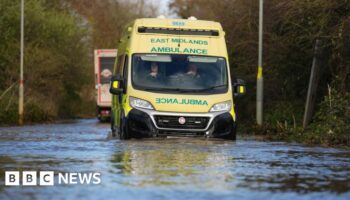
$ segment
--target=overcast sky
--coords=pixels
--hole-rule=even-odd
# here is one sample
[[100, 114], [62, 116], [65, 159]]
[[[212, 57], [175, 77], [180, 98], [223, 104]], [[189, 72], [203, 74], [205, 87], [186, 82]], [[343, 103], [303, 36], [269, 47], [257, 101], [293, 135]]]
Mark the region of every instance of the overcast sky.
[[176, 18], [176, 16], [170, 12], [168, 5], [171, 1], [172, 0], [147, 0], [154, 5], [159, 5], [159, 15], [163, 15], [170, 18]]

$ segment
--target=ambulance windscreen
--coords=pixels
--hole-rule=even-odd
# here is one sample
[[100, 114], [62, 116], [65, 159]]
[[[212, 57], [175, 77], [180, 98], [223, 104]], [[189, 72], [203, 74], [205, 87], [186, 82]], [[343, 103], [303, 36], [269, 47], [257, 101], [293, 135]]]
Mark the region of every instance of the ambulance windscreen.
[[179, 54], [164, 54], [160, 55], [154, 54], [155, 55], [147, 54], [134, 54], [132, 60], [131, 79], [133, 87], [136, 89], [147, 91], [163, 91], [171, 93], [204, 93], [213, 94], [224, 93], [228, 91], [228, 77], [226, 61], [223, 57], [198, 56]]

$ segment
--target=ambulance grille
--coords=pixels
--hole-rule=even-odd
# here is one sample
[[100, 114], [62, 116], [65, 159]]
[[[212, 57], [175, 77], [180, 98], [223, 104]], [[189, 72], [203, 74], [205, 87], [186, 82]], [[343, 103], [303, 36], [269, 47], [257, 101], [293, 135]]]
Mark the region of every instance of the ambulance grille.
[[154, 115], [155, 121], [158, 127], [163, 128], [185, 129], [205, 129], [207, 126], [209, 121], [209, 117], [183, 117], [185, 118], [185, 122], [184, 124], [180, 124], [179, 119], [182, 116], [170, 116], [158, 115]]

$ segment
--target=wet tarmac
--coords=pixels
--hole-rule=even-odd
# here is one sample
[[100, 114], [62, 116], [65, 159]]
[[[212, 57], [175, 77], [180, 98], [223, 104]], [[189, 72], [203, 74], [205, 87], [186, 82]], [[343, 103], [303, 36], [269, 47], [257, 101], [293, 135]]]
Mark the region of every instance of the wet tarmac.
[[[269, 142], [238, 138], [236, 142], [221, 140], [209, 140], [197, 138], [180, 138], [148, 139], [124, 141], [109, 138], [109, 124], [100, 124], [97, 120], [91, 119], [71, 123], [0, 128], [0, 199], [153, 199], [291, 199], [295, 200], [306, 199], [350, 199], [350, 149], [316, 147], [280, 142]], [[5, 171], [55, 171], [55, 186], [5, 186]], [[101, 173], [101, 184], [57, 184], [57, 173], [74, 173]]]

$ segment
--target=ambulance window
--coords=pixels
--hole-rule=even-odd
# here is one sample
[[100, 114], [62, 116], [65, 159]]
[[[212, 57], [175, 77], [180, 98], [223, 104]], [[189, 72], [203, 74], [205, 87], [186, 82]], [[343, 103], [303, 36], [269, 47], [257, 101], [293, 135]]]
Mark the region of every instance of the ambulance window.
[[124, 63], [124, 61], [123, 63], [125, 55], [120, 55], [119, 57], [118, 55], [117, 65], [116, 69], [115, 74], [121, 74], [122, 72], [122, 67]]
[[126, 55], [125, 57], [123, 69], [123, 78], [127, 79], [128, 77], [127, 78], [128, 70], [128, 56]]
[[124, 87], [125, 85], [124, 89], [124, 93], [126, 93], [128, 78], [128, 56], [126, 55], [125, 57], [123, 69], [123, 77], [125, 81], [124, 82]]

